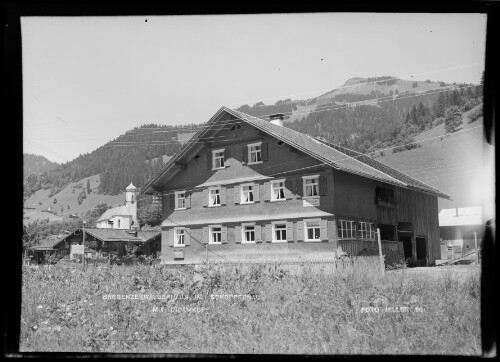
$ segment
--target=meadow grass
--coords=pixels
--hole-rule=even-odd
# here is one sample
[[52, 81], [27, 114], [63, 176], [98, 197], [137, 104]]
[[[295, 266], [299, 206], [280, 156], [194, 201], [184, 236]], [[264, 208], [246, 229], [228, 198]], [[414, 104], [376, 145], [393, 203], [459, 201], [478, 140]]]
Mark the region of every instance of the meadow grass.
[[[256, 265], [244, 267], [200, 266], [169, 267], [164, 265], [149, 266], [105, 266], [75, 269], [66, 265], [57, 265], [50, 268], [25, 268], [23, 275], [20, 351], [209, 353], [344, 354], [418, 354], [477, 355], [481, 354], [480, 335], [480, 283], [478, 273], [461, 279], [449, 274], [437, 278], [388, 272], [383, 277], [375, 264], [356, 262], [354, 266], [341, 269], [331, 276], [306, 267], [298, 273]], [[165, 299], [143, 300], [102, 299], [107, 294], [124, 295], [163, 295]], [[215, 295], [246, 295], [250, 297], [219, 298]], [[408, 312], [394, 311], [398, 307], [408, 307]], [[183, 307], [193, 307], [199, 310], [182, 310]], [[394, 309], [386, 311], [386, 306]]]

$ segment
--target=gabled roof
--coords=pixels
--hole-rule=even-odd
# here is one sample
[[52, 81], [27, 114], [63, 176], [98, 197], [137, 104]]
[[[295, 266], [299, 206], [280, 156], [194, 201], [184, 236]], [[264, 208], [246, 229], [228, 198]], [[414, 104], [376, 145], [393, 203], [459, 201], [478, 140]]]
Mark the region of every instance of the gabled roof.
[[212, 125], [217, 123], [220, 115], [225, 112], [235, 118], [253, 126], [263, 132], [299, 150], [336, 169], [394, 185], [427, 193], [440, 197], [450, 199], [450, 195], [442, 192], [430, 186], [362, 154], [339, 146], [325, 143], [309, 136], [286, 127], [273, 124], [268, 121], [225, 107], [222, 108], [213, 116], [203, 129], [199, 131], [185, 144], [183, 148], [172, 157], [162, 169], [141, 188], [141, 193], [153, 193], [152, 184], [169, 171], [178, 159], [197, 143], [196, 140], [209, 130]]
[[120, 206], [117, 206], [107, 210], [101, 215], [97, 221], [98, 222], [105, 220], [107, 220], [114, 216], [132, 216], [132, 214], [130, 210], [124, 205]]
[[53, 250], [60, 242], [64, 241], [67, 237], [71, 235], [73, 233], [64, 233], [66, 234], [51, 235], [41, 241], [31, 249], [39, 251], [49, 250]]
[[86, 228], [85, 231], [88, 234], [102, 241], [124, 241], [144, 243], [149, 241], [154, 238], [160, 235], [161, 232], [157, 231], [143, 231], [139, 230], [137, 233], [137, 238], [131, 230], [115, 229]]
[[439, 226], [451, 226], [474, 225], [483, 225], [482, 214], [482, 206], [477, 206], [475, 207], [456, 208], [442, 209], [439, 213]]

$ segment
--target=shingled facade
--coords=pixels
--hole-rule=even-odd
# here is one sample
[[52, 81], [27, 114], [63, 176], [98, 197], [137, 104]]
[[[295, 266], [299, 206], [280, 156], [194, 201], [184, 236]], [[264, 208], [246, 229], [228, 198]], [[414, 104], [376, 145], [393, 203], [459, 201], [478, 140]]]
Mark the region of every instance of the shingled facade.
[[162, 197], [163, 212], [162, 235], [162, 259], [164, 263], [188, 263], [206, 260], [301, 258], [334, 256], [339, 246], [353, 254], [358, 253], [363, 245], [375, 242], [375, 231], [379, 226], [383, 240], [403, 242], [406, 256], [413, 259], [426, 259], [430, 264], [440, 256], [437, 197], [450, 198], [446, 194], [359, 153], [326, 143], [274, 123], [222, 107], [151, 180], [142, 187], [141, 192]]

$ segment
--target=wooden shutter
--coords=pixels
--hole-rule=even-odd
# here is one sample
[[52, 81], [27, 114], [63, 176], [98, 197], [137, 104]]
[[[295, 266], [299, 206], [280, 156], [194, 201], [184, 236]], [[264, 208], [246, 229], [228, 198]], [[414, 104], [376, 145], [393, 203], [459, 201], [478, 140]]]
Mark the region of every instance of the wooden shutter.
[[241, 226], [235, 226], [235, 240], [236, 244], [241, 244], [242, 242], [242, 230]]
[[286, 179], [285, 180], [285, 189], [284, 191], [285, 195], [285, 199], [287, 199], [288, 200], [293, 198], [292, 195], [293, 195], [292, 188], [292, 180], [288, 178]]
[[264, 161], [268, 161], [269, 159], [268, 149], [268, 145], [267, 143], [263, 143], [261, 144], [262, 160]]
[[319, 178], [319, 195], [322, 196], [327, 195], [327, 179], [326, 175], [320, 175]]
[[212, 170], [213, 166], [212, 168], [212, 152], [210, 151], [208, 152], [207, 153], [207, 168], [208, 170]]
[[172, 192], [169, 196], [169, 206], [170, 210], [174, 210], [176, 208], [175, 201], [175, 194], [173, 193]]
[[320, 239], [323, 241], [328, 241], [327, 225], [327, 221], [325, 220], [320, 220]]
[[262, 229], [261, 225], [255, 225], [255, 239], [256, 243], [261, 243], [262, 241]]
[[229, 149], [225, 149], [224, 152], [224, 166], [227, 167], [228, 167], [226, 163], [231, 156], [230, 150]]
[[208, 189], [204, 189], [203, 192], [203, 206], [206, 207], [208, 206], [209, 191]]
[[221, 229], [222, 236], [221, 237], [221, 242], [222, 244], [226, 244], [228, 243], [227, 232], [227, 226], [222, 226]]
[[226, 189], [225, 187], [221, 187], [220, 190], [220, 201], [221, 205], [226, 205]]
[[304, 241], [304, 222], [302, 221], [297, 221], [297, 241], [301, 242]]
[[238, 184], [237, 186], [234, 186], [234, 203], [236, 204], [240, 204], [241, 202], [241, 188]]
[[192, 192], [185, 192], [185, 207], [187, 208], [191, 208], [191, 196]]
[[336, 235], [337, 231], [336, 224], [335, 220], [328, 220], [327, 225], [327, 233], [328, 239], [330, 242], [338, 240], [337, 239]]
[[174, 229], [170, 229], [168, 232], [168, 234], [169, 246], [173, 247], [174, 245]]
[[254, 183], [256, 184], [253, 184], [253, 194], [254, 202], [259, 202], [260, 200], [260, 187], [258, 183]]
[[301, 178], [297, 178], [296, 181], [296, 195], [300, 197], [303, 197], [303, 179]]
[[270, 201], [271, 197], [271, 184], [270, 182], [266, 182], [263, 184], [264, 190], [264, 200], [266, 201]]
[[246, 145], [242, 147], [242, 163], [246, 164], [247, 162], [248, 164], [248, 146]]
[[286, 225], [286, 240], [289, 241], [294, 241], [293, 228], [293, 222], [287, 222]]
[[191, 240], [190, 234], [190, 230], [189, 228], [185, 228], [184, 245], [189, 246], [190, 244], [190, 238]]
[[210, 228], [206, 227], [203, 227], [203, 244], [207, 244], [209, 240], [209, 236], [208, 229]]
[[272, 225], [270, 224], [266, 224], [264, 228], [264, 234], [265, 240], [267, 243], [271, 243], [272, 241]]

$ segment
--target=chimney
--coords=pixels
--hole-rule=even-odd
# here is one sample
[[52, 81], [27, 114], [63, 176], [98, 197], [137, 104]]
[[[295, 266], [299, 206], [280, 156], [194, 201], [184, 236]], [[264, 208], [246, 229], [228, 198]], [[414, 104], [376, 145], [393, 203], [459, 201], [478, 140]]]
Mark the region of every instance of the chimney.
[[283, 124], [285, 115], [281, 113], [277, 113], [269, 116], [270, 120], [270, 123], [283, 127]]

